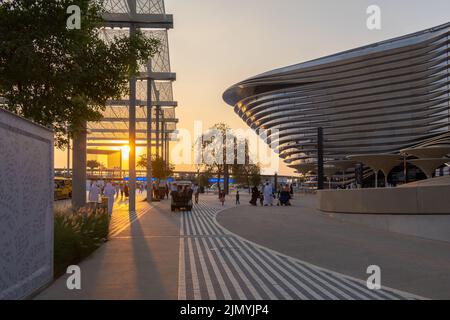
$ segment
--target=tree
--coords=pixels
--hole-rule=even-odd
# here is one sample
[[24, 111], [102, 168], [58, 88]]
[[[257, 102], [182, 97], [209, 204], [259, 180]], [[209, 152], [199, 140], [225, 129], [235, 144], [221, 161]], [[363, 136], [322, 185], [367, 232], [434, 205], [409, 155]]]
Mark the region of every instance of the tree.
[[256, 186], [260, 185], [262, 180], [261, 175], [261, 168], [259, 164], [244, 163], [246, 164], [242, 164], [234, 165], [232, 168], [233, 177], [234, 177], [237, 183], [245, 183], [250, 190], [252, 186]]
[[204, 188], [208, 187], [210, 183], [209, 182], [209, 178], [210, 180], [211, 176], [209, 172], [205, 172], [203, 173], [198, 175], [197, 180], [196, 180], [199, 185], [199, 187]]
[[91, 169], [91, 175], [93, 175], [93, 173], [94, 169], [102, 167], [103, 164], [99, 162], [96, 160], [88, 160], [87, 163], [87, 167]]
[[[86, 121], [99, 121], [108, 99], [118, 99], [127, 93], [129, 77], [137, 74], [140, 66], [159, 51], [160, 41], [153, 38], [146, 38], [139, 32], [133, 37], [117, 37], [108, 43], [101, 39], [101, 27], [103, 23], [101, 16], [104, 11], [101, 0], [66, 0], [50, 1], [28, 0], [0, 1], [0, 96], [6, 99], [7, 109], [45, 126], [53, 128], [57, 145], [61, 147], [66, 144], [68, 132], [75, 133], [81, 129]], [[81, 8], [81, 29], [69, 30], [67, 26], [67, 8], [73, 4]]]
[[[171, 163], [167, 165], [165, 161], [160, 157], [156, 156], [152, 156], [151, 164], [152, 170], [152, 174], [153, 178], [160, 180], [166, 179], [172, 175], [173, 175], [174, 167]], [[144, 168], [148, 167], [147, 166], [147, 155], [141, 155], [138, 162], [137, 163], [137, 167]]]
[[261, 173], [261, 169], [259, 165], [257, 165], [251, 164], [247, 166], [247, 170], [249, 179], [249, 187], [253, 186], [257, 186], [261, 184], [262, 180]]
[[[228, 167], [227, 162], [226, 152], [227, 138], [231, 138], [226, 134], [231, 128], [227, 125], [223, 123], [218, 123], [210, 128], [209, 132], [201, 136], [197, 142], [201, 146], [202, 160], [201, 167], [203, 167], [203, 171], [217, 177], [218, 181], [218, 186], [219, 194], [221, 191], [221, 179], [226, 175], [225, 171]], [[207, 150], [212, 150], [211, 154], [207, 154]], [[220, 151], [222, 155], [215, 153]], [[206, 162], [204, 158], [208, 158]], [[230, 143], [233, 141], [227, 141]]]
[[[227, 125], [223, 123], [219, 123], [211, 127], [210, 131], [203, 135], [197, 143], [201, 146], [201, 150], [203, 159], [207, 158], [208, 161], [203, 161], [202, 166], [204, 172], [217, 177], [219, 192], [221, 191], [221, 186], [220, 182], [222, 177], [227, 178], [229, 168], [231, 168], [231, 172], [237, 183], [247, 183], [248, 187], [251, 184], [250, 177], [254, 176], [253, 181], [257, 181], [256, 176], [261, 174], [259, 165], [250, 163], [249, 140], [239, 141], [238, 137], [231, 132], [231, 128]], [[244, 155], [245, 159], [244, 163], [238, 163], [238, 153], [243, 146], [245, 149]], [[229, 160], [230, 154], [227, 155], [227, 147], [231, 146], [232, 159]], [[206, 154], [211, 150], [211, 154]], [[216, 152], [221, 152], [221, 154], [216, 154]]]

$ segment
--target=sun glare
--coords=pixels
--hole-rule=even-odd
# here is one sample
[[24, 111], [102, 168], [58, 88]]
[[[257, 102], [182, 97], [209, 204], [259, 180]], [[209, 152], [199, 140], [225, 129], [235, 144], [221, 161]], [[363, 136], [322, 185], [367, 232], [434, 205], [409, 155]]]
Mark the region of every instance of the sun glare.
[[128, 159], [129, 157], [130, 151], [130, 147], [128, 146], [123, 146], [122, 148], [121, 146], [122, 155], [122, 159]]

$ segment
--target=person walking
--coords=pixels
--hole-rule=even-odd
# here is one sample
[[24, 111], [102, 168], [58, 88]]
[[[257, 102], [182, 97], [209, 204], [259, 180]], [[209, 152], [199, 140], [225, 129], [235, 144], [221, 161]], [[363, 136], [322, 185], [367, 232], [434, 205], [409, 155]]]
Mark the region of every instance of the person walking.
[[268, 182], [267, 181], [263, 191], [264, 195], [264, 206], [273, 206], [273, 190], [272, 185]]
[[128, 184], [125, 184], [124, 189], [124, 194], [126, 199], [129, 198], [129, 189]]
[[114, 184], [114, 185], [116, 197], [116, 199], [118, 199], [120, 194], [120, 185], [117, 183]]
[[252, 189], [250, 204], [253, 206], [257, 206], [257, 202], [260, 194], [258, 189], [257, 186], [254, 186]]
[[290, 190], [288, 186], [287, 186], [281, 191], [280, 195], [279, 200], [277, 205], [280, 206], [291, 206], [290, 199], [291, 199]]
[[91, 184], [88, 198], [89, 204], [90, 209], [91, 209], [95, 210], [99, 201], [99, 198], [101, 191], [97, 184], [95, 182]]
[[104, 191], [104, 195], [107, 199], [108, 197], [108, 214], [110, 218], [112, 215], [114, 204], [114, 203], [116, 192], [114, 188], [111, 183], [107, 183], [105, 188]]
[[198, 184], [195, 184], [193, 188], [193, 192], [195, 197], [195, 204], [198, 204], [199, 202], [199, 194], [200, 192]]
[[121, 200], [123, 200], [124, 196], [124, 190], [125, 188], [123, 182], [122, 184], [121, 182], [120, 187]]
[[167, 199], [169, 199], [170, 193], [170, 188], [168, 183], [166, 183], [165, 190], [165, 194]]
[[238, 190], [236, 193], [236, 205], [240, 205], [240, 195]]
[[219, 199], [222, 205], [223, 206], [224, 206], [225, 200], [226, 194], [225, 196], [225, 191], [221, 191], [219, 195]]

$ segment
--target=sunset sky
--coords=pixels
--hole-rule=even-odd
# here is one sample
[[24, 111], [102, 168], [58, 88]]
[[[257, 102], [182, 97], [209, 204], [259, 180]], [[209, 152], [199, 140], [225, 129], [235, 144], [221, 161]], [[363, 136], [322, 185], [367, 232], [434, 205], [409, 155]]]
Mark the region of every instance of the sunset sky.
[[[314, 59], [341, 51], [418, 31], [450, 21], [450, 1], [446, 0], [343, 0], [339, 1], [321, 0], [166, 0], [166, 12], [174, 15], [175, 27], [169, 33], [172, 70], [177, 73], [177, 80], [174, 84], [175, 99], [180, 104], [176, 114], [180, 120], [179, 127], [192, 130], [194, 121], [202, 121], [205, 128], [219, 122], [225, 122], [234, 128], [247, 129], [246, 125], [235, 115], [232, 108], [223, 102], [222, 94], [229, 86], [244, 79], [269, 70]], [[366, 7], [376, 4], [382, 9], [382, 30], [369, 31], [366, 26]], [[61, 168], [66, 167], [66, 157], [64, 153], [56, 151], [55, 166]], [[283, 165], [278, 172], [282, 174], [293, 173]]]

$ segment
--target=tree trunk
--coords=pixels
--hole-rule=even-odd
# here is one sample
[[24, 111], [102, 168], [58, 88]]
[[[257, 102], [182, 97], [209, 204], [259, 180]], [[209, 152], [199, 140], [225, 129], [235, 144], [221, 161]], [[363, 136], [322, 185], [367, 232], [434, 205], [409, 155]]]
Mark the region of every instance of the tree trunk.
[[221, 192], [221, 185], [220, 181], [221, 177], [221, 173], [219, 169], [218, 174], [218, 186], [219, 196]]

